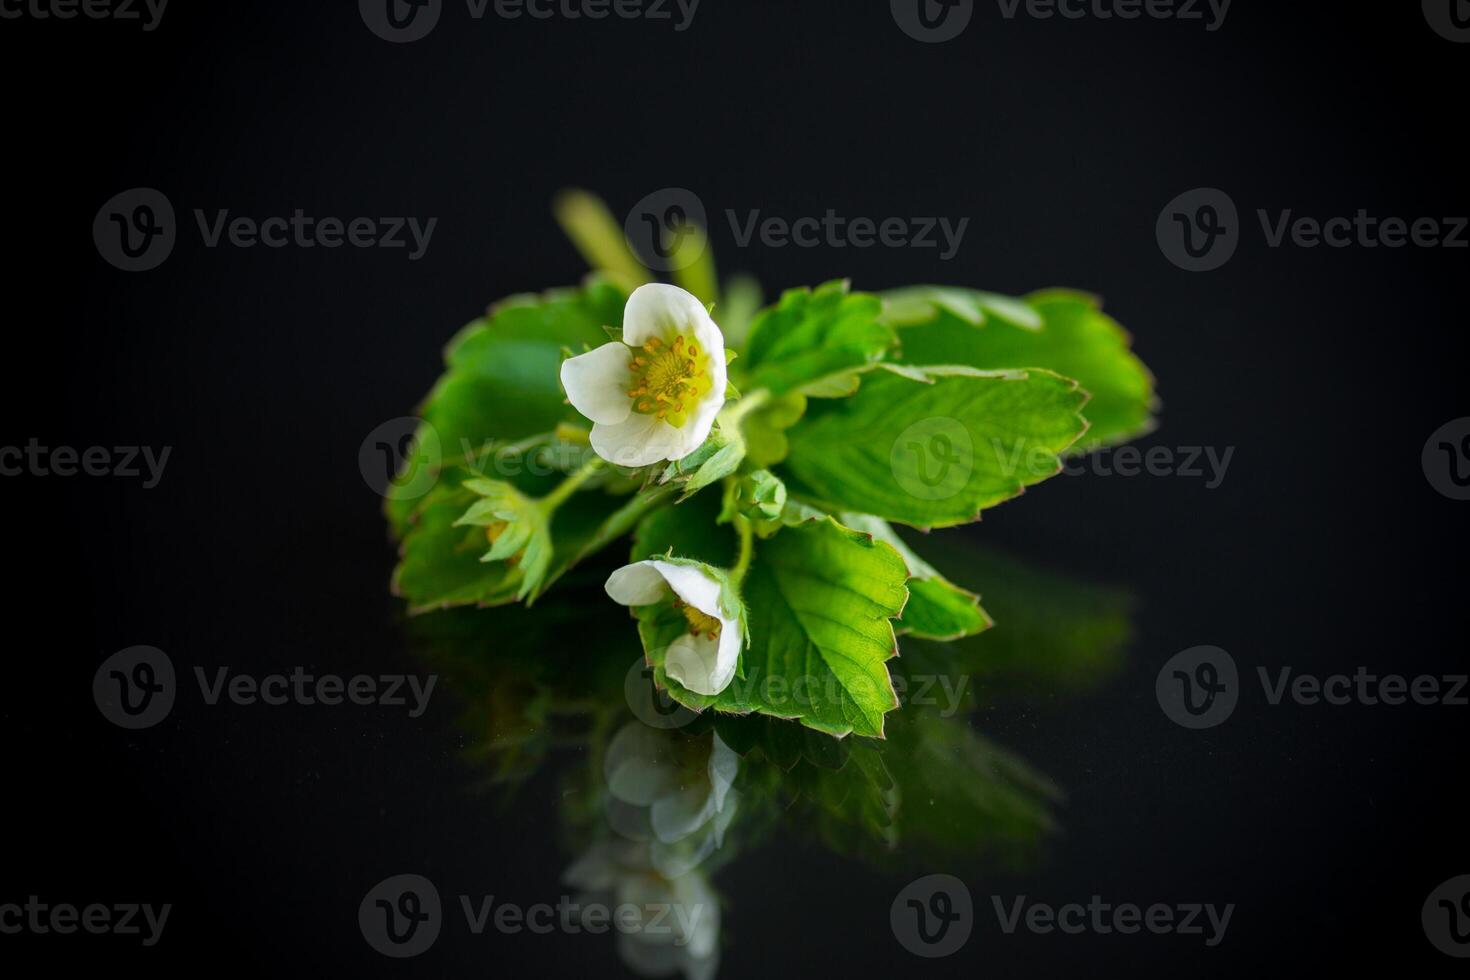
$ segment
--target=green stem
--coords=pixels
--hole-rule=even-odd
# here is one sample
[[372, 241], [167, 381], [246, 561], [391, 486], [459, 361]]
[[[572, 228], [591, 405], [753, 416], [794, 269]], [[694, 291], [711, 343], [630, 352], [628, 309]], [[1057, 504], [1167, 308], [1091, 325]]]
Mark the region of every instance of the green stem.
[[719, 417], [722, 427], [733, 427], [738, 426], [745, 416], [759, 408], [771, 399], [771, 391], [761, 388], [745, 394], [722, 410]]
[[593, 456], [576, 471], [567, 477], [545, 497], [540, 500], [540, 505], [544, 512], [549, 516], [587, 481], [599, 472], [603, 465], [603, 459]]
[[567, 190], [558, 195], [554, 203], [554, 210], [557, 221], [592, 268], [604, 272], [629, 291], [654, 279], [628, 246], [622, 225], [612, 214], [602, 200], [585, 191]]
[[732, 521], [739, 535], [739, 550], [736, 563], [730, 574], [732, 583], [738, 588], [743, 581], [753, 558], [753, 528], [750, 520], [742, 514], [737, 513]]

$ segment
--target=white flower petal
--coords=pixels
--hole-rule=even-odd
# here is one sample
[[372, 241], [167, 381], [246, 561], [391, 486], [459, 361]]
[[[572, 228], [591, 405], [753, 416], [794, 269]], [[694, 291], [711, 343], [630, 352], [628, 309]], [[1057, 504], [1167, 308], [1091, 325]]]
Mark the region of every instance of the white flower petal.
[[614, 797], [609, 797], [606, 802], [605, 813], [609, 827], [619, 836], [630, 841], [645, 842], [652, 842], [655, 836], [650, 821], [650, 808], [628, 803]]
[[609, 597], [621, 605], [630, 606], [650, 605], [660, 601], [668, 594], [668, 586], [665, 578], [652, 561], [641, 561], [619, 568], [611, 574], [605, 584], [605, 590]]
[[612, 341], [586, 353], [565, 360], [561, 365], [560, 376], [570, 402], [579, 413], [595, 423], [613, 426], [625, 421], [631, 413], [632, 402], [627, 393], [633, 381], [629, 368], [632, 353], [624, 343]]
[[689, 436], [684, 431], [692, 427], [688, 424], [681, 430], [654, 416], [634, 413], [621, 423], [613, 425], [594, 425], [590, 435], [591, 445], [602, 459], [619, 466], [635, 468], [666, 460], [680, 459], [698, 447], [698, 442], [688, 446]]
[[716, 418], [724, 403], [724, 382], [722, 366], [718, 395], [708, 395], [695, 406], [682, 429], [676, 430], [683, 435], [679, 448], [670, 451], [679, 453], [668, 456], [672, 460], [680, 459], [699, 448], [709, 436]]
[[691, 835], [717, 814], [717, 806], [711, 786], [707, 782], [699, 781], [681, 787], [661, 797], [652, 804], [649, 811], [649, 823], [656, 839], [664, 844], [672, 844]]
[[[623, 322], [623, 337], [625, 344], [639, 348], [648, 340], [655, 337], [670, 343], [677, 334], [694, 332], [697, 323], [706, 321], [713, 325], [705, 306], [692, 294], [676, 286], [659, 283], [650, 283], [639, 287], [630, 295], [625, 308]], [[721, 338], [719, 352], [723, 358], [723, 342]]]
[[740, 757], [715, 732], [708, 767], [709, 777], [716, 810], [723, 811], [726, 797], [739, 771]]
[[562, 877], [563, 882], [574, 887], [600, 891], [609, 890], [615, 887], [620, 869], [611, 856], [611, 849], [604, 840], [593, 844], [567, 868]]
[[665, 669], [668, 675], [690, 691], [709, 696], [717, 695], [728, 686], [735, 672], [736, 662], [733, 658], [726, 662], [721, 662], [722, 644], [703, 635], [684, 634], [668, 646], [665, 656]]
[[650, 806], [661, 798], [677, 790], [679, 783], [679, 773], [671, 755], [673, 744], [665, 733], [634, 721], [624, 726], [609, 744], [604, 761], [604, 777], [613, 796], [627, 803], [642, 807]]
[[721, 584], [696, 566], [683, 565], [654, 559], [647, 562], [667, 583], [679, 598], [706, 615], [724, 620], [719, 603]]

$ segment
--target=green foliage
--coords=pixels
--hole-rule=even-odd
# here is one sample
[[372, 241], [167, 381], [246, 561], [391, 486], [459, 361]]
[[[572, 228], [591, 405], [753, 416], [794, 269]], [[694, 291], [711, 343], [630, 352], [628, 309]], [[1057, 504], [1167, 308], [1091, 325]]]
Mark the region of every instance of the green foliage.
[[[588, 444], [593, 423], [573, 410], [559, 381], [562, 359], [621, 338], [628, 291], [655, 279], [629, 249], [611, 212], [592, 195], [574, 191], [558, 199], [556, 216], [597, 273], [583, 286], [503, 300], [458, 333], [445, 350], [445, 370], [419, 409], [423, 424], [384, 507], [401, 553], [392, 584], [412, 612], [535, 601], [564, 580], [588, 588], [577, 567], [632, 535], [632, 557], [704, 563], [745, 615], [750, 638], [731, 686], [713, 696], [681, 689], [662, 672], [662, 651], [691, 623], [669, 603], [637, 608], [638, 630], [656, 682], [678, 701], [723, 724], [740, 715], [782, 719], [776, 757], [859, 778], [853, 786], [814, 777], [808, 790], [820, 798], [846, 798], [871, 783], [857, 810], [877, 817], [902, 787], [853, 744], [821, 763], [811, 758], [836, 742], [811, 733], [881, 737], [899, 698], [894, 686], [896, 635], [914, 644], [915, 663], [943, 655], [981, 672], [984, 653], [1026, 674], [1033, 634], [1070, 621], [1037, 595], [1015, 605], [981, 600], [967, 586], [995, 589], [1007, 572], [959, 563], [961, 584], [924, 559], [888, 522], [924, 529], [962, 525], [1060, 471], [1062, 456], [1134, 437], [1154, 424], [1153, 378], [1131, 350], [1128, 335], [1086, 294], [1054, 289], [1019, 298], [961, 288], [916, 287], [877, 294], [854, 292], [844, 280], [788, 291], [762, 311], [759, 285], [738, 275], [720, 292], [707, 240], [699, 228], [679, 236], [700, 254], [675, 277], [723, 322], [729, 399], [705, 442], [681, 457], [630, 470], [599, 461]], [[1117, 645], [1116, 622], [1088, 612], [1060, 645], [1071, 664], [1080, 644]], [[610, 604], [594, 587], [589, 601]]]
[[908, 571], [910, 599], [898, 624], [899, 632], [926, 639], [948, 641], [977, 634], [993, 625], [990, 617], [980, 606], [980, 597], [952, 583], [907, 545], [887, 521], [864, 514], [842, 514], [843, 522], [893, 546], [903, 558]]
[[975, 291], [934, 287], [917, 287], [885, 294], [888, 321], [900, 327], [901, 362], [912, 365], [961, 364], [984, 370], [1044, 368], [1075, 380], [1091, 396], [1082, 413], [1091, 426], [1075, 448], [1086, 449], [1136, 438], [1154, 428], [1152, 413], [1157, 407], [1152, 375], [1130, 349], [1130, 337], [1118, 323], [1103, 313], [1095, 296], [1054, 288], [1019, 299]]
[[751, 329], [744, 365], [747, 387], [765, 389], [779, 396], [808, 385], [830, 384], [833, 378], [876, 362], [896, 341], [892, 328], [881, 322], [882, 302], [875, 294], [850, 293], [847, 282], [829, 282], [812, 290], [798, 289], [788, 290], [777, 305], [757, 316]]
[[967, 368], [930, 368], [927, 383], [886, 372], [877, 372], [850, 398], [816, 404], [788, 433], [791, 451], [781, 470], [791, 491], [835, 510], [865, 513], [917, 527], [946, 527], [975, 520], [981, 511], [1013, 497], [1060, 470], [1059, 454], [1073, 444], [1086, 426], [1078, 413], [1086, 398], [1073, 381], [1045, 370], [989, 372]]

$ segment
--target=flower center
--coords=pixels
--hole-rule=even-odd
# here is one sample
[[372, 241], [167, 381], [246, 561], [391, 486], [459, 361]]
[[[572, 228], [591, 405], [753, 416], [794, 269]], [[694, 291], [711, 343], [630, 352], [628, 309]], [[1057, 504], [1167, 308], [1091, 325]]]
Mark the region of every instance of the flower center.
[[637, 413], [652, 414], [677, 428], [683, 426], [702, 397], [713, 387], [708, 373], [709, 353], [700, 349], [696, 343], [680, 335], [670, 344], [665, 344], [658, 338], [650, 338], [632, 359], [629, 367], [634, 376], [634, 385], [627, 391]]
[[681, 612], [689, 624], [691, 635], [705, 635], [712, 640], [718, 637], [722, 625], [719, 619], [709, 615], [677, 598], [674, 604]]

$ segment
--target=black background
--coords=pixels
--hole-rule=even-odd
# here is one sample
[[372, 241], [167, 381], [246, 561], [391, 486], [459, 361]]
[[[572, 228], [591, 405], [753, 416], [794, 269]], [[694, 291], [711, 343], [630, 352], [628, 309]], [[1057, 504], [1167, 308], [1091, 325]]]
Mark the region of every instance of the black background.
[[[553, 192], [573, 184], [602, 193], [619, 214], [659, 187], [688, 186], [709, 208], [722, 269], [752, 271], [772, 290], [844, 276], [868, 290], [936, 280], [1015, 293], [1058, 284], [1099, 291], [1159, 380], [1163, 425], [1144, 445], [1236, 447], [1226, 482], [1119, 477], [1054, 480], [990, 514], [974, 534], [1058, 571], [1131, 590], [1141, 603], [1128, 664], [1097, 696], [1000, 710], [978, 723], [1065, 786], [1064, 835], [1035, 876], [968, 882], [982, 906], [991, 889], [1044, 901], [1235, 902], [1235, 919], [1218, 949], [1187, 937], [1002, 936], [986, 918], [960, 955], [920, 962], [892, 941], [886, 915], [899, 882], [778, 839], [720, 872], [728, 906], [722, 977], [873, 974], [1166, 976], [1359, 964], [1439, 977], [1462, 968], [1425, 942], [1418, 909], [1433, 886], [1470, 868], [1463, 810], [1465, 707], [1267, 707], [1257, 693], [1221, 729], [1186, 733], [1158, 712], [1152, 679], [1169, 655], [1203, 642], [1229, 649], [1243, 670], [1464, 672], [1459, 550], [1468, 506], [1437, 495], [1420, 471], [1420, 447], [1440, 424], [1464, 414], [1463, 250], [1267, 248], [1254, 209], [1412, 217], [1465, 214], [1462, 95], [1470, 50], [1431, 33], [1417, 5], [1234, 3], [1221, 31], [1179, 21], [1007, 20], [984, 2], [960, 39], [930, 46], [906, 38], [883, 2], [704, 0], [689, 31], [644, 21], [474, 21], [453, 1], [428, 39], [394, 46], [368, 33], [352, 3], [175, 4], [154, 33], [111, 22], [0, 20], [7, 182], [4, 444], [173, 446], [161, 485], [106, 478], [4, 477], [8, 540], [3, 901], [173, 903], [158, 947], [114, 936], [0, 936], [0, 964], [136, 963], [165, 973], [502, 975], [623, 974], [608, 937], [446, 936], [421, 959], [392, 963], [366, 947], [356, 927], [357, 900], [386, 874], [426, 873], [447, 893], [492, 893], [523, 904], [554, 898], [567, 856], [554, 835], [556, 784], [541, 778], [506, 809], [473, 791], [451, 697], [415, 721], [390, 710], [181, 706], [158, 728], [131, 734], [107, 724], [90, 701], [90, 676], [104, 656], [133, 643], [161, 646], [178, 665], [348, 673], [414, 670], [386, 586], [393, 556], [355, 454], [372, 427], [410, 411], [437, 375], [440, 344], [495, 297], [573, 282], [585, 271], [548, 212]], [[299, 208], [315, 215], [439, 217], [426, 257], [410, 263], [403, 250], [203, 248], [191, 209], [266, 217]], [[970, 217], [970, 229], [952, 262], [926, 249], [736, 248], [724, 209], [746, 214]], [[1222, 270], [1190, 275], [1159, 254], [1153, 223], [1167, 200], [1198, 185], [1228, 190], [1247, 222], [1240, 250]], [[135, 185], [162, 189], [181, 215], [179, 247], [160, 269], [127, 275], [101, 261], [89, 229], [104, 200]]]

